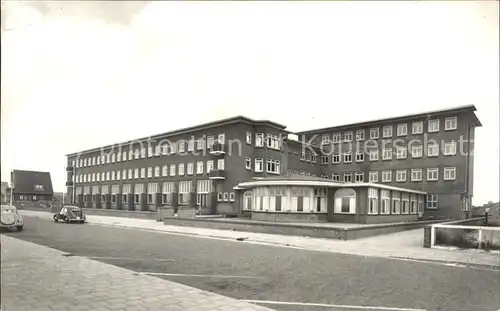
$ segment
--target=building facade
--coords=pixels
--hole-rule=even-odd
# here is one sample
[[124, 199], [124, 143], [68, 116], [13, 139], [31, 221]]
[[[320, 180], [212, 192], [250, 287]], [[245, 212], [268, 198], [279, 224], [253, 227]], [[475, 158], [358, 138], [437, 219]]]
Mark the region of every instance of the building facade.
[[235, 193], [242, 182], [282, 175], [299, 175], [322, 177], [336, 182], [355, 183], [369, 182], [375, 184], [411, 189], [427, 193], [424, 206], [424, 216], [463, 218], [473, 194], [473, 156], [475, 128], [481, 125], [474, 112], [474, 105], [450, 109], [297, 133], [299, 140], [285, 139], [290, 133], [284, 126], [271, 121], [259, 121], [240, 116], [145, 138], [67, 155], [67, 196], [80, 206], [100, 208], [154, 211], [161, 206], [196, 206], [201, 214], [242, 213], [243, 206], [237, 202]]
[[12, 197], [12, 204], [18, 208], [35, 207], [50, 207], [53, 200], [54, 193], [50, 173], [48, 172], [33, 171], [21, 170], [13, 170], [11, 173]]

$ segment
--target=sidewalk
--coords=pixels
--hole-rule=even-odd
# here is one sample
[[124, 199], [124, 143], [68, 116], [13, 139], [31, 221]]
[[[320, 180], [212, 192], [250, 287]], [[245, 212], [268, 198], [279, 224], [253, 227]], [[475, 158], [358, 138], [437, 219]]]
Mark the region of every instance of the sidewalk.
[[[306, 237], [234, 231], [165, 225], [163, 223], [152, 220], [91, 215], [87, 215], [87, 219], [90, 224], [108, 225], [113, 226], [165, 232], [171, 234], [189, 235], [204, 238], [220, 239], [234, 241], [240, 237], [246, 238], [244, 243], [253, 243], [320, 251], [325, 251], [364, 256], [442, 262], [483, 265], [500, 267], [500, 257], [498, 253], [486, 253], [481, 251], [465, 250], [432, 249], [423, 247], [423, 229], [419, 229], [361, 239], [347, 241]], [[45, 212], [21, 210], [22, 215], [52, 219], [52, 214]]]
[[270, 311], [270, 309], [247, 303], [154, 277], [138, 274], [128, 270], [85, 258], [81, 257], [65, 257], [63, 252], [14, 238], [2, 235], [1, 240], [2, 259], [1, 264], [1, 311], [86, 310], [100, 311], [105, 310], [177, 310], [181, 311], [198, 310]]

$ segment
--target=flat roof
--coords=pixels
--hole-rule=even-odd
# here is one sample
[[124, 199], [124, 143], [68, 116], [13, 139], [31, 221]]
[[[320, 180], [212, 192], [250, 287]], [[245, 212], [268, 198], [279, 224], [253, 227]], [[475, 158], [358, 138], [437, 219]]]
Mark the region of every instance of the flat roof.
[[[337, 129], [353, 127], [357, 127], [369, 125], [376, 123], [389, 122], [393, 122], [410, 118], [425, 117], [429, 117], [433, 115], [437, 115], [441, 114], [457, 112], [462, 111], [468, 111], [472, 112], [477, 111], [476, 107], [473, 105], [465, 105], [461, 106], [458, 106], [436, 110], [404, 115], [395, 116], [381, 119], [378, 119], [347, 124], [336, 126], [296, 132], [297, 135], [309, 134]], [[474, 118], [473, 123], [479, 127], [483, 125], [481, 123], [475, 114], [473, 114]]]
[[427, 192], [412, 189], [397, 187], [375, 183], [348, 183], [336, 182], [323, 179], [319, 178], [309, 179], [310, 180], [302, 179], [296, 179], [292, 178], [284, 179], [263, 179], [252, 181], [239, 183], [237, 187], [243, 189], [253, 188], [263, 186], [294, 186], [317, 187], [332, 187], [345, 188], [368, 187], [411, 193], [417, 194], [421, 194], [425, 195]]
[[113, 148], [119, 145], [127, 145], [135, 142], [163, 138], [170, 136], [185, 134], [188, 134], [192, 132], [231, 124], [240, 123], [238, 122], [254, 125], [265, 125], [277, 128], [286, 132], [290, 133], [292, 132], [284, 130], [287, 126], [268, 120], [255, 120], [241, 115], [233, 117], [214, 121], [171, 131], [163, 133], [136, 139], [114, 144], [109, 144], [104, 146], [77, 152], [66, 154], [67, 157], [72, 156], [80, 154], [90, 153], [100, 151], [103, 149]]

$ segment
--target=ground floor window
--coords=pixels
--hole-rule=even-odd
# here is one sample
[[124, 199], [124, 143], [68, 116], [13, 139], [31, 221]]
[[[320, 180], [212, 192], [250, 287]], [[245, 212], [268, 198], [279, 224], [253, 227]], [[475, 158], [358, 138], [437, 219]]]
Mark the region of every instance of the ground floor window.
[[163, 183], [162, 192], [162, 203], [165, 204], [171, 204], [172, 202], [171, 197], [172, 199], [172, 194], [174, 190], [174, 182], [165, 182]]
[[437, 209], [438, 207], [438, 195], [436, 194], [428, 194], [427, 197], [427, 209]]
[[343, 189], [340, 189], [336, 191], [335, 195], [335, 199], [334, 212], [337, 213], [355, 214], [356, 212], [356, 194], [354, 190], [352, 189], [347, 188]]
[[369, 188], [368, 191], [368, 214], [378, 214], [378, 189], [374, 188]]
[[390, 191], [388, 190], [381, 190], [381, 207], [380, 214], [389, 214], [390, 212]]
[[252, 205], [253, 195], [251, 191], [247, 191], [244, 193], [243, 200], [243, 210], [252, 210]]
[[315, 212], [327, 212], [327, 189], [325, 188], [315, 188], [314, 191], [314, 202]]

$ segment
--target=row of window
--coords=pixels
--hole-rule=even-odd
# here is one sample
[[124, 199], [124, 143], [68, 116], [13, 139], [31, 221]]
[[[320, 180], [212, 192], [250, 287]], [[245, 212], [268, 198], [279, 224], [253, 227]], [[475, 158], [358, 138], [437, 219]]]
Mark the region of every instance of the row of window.
[[[395, 155], [396, 159], [407, 159], [408, 155], [408, 149], [405, 147], [399, 147], [395, 148], [385, 148], [381, 150], [377, 149], [372, 149], [368, 151], [369, 161], [379, 161], [380, 150], [382, 154], [382, 160], [393, 160], [393, 150], [397, 151]], [[343, 155], [343, 163], [353, 163], [353, 154], [351, 150], [341, 153], [333, 154], [331, 157], [331, 163], [336, 164], [341, 163], [341, 159]], [[446, 156], [451, 156], [456, 155], [456, 142], [452, 141], [444, 143], [444, 150], [443, 154]], [[439, 156], [439, 144], [428, 144], [426, 157], [435, 157]], [[423, 158], [423, 145], [416, 145], [411, 147], [411, 151], [410, 154], [412, 158]], [[316, 155], [302, 151], [300, 160], [313, 163], [316, 163]], [[354, 156], [356, 162], [365, 162], [365, 152], [361, 151], [356, 151]], [[321, 164], [328, 164], [331, 156], [321, 156]]]
[[[194, 175], [194, 162], [190, 162], [185, 165], [184, 163], [159, 166], [144, 168], [127, 169], [112, 171], [93, 173], [83, 173], [74, 175], [74, 180], [76, 183], [100, 181], [107, 181], [133, 179], [153, 178], [175, 176]], [[196, 162], [196, 174], [198, 175], [208, 173], [213, 170], [224, 170], [224, 166], [225, 164], [224, 159], [217, 159], [217, 167], [214, 167], [214, 161], [212, 160], [206, 161], [206, 166], [203, 160]]]
[[[392, 191], [381, 189], [380, 192], [380, 198], [378, 189], [370, 188], [368, 194], [368, 214], [382, 214], [386, 215], [391, 214], [417, 214], [418, 212], [422, 213], [424, 204], [423, 200], [415, 195], [410, 195], [406, 193], [401, 193], [397, 191]], [[392, 204], [390, 203], [392, 198]]]
[[[267, 148], [279, 150], [281, 149], [281, 138], [277, 135], [268, 134], [266, 135], [262, 133], [255, 133], [255, 141], [254, 146], [257, 147], [264, 147], [264, 143], [267, 147]], [[253, 136], [254, 136], [252, 132], [247, 132], [246, 135], [246, 143], [252, 145], [252, 140]]]
[[[342, 133], [334, 133], [333, 136], [326, 134], [322, 136], [321, 144], [330, 144], [330, 142], [337, 143], [342, 141]], [[427, 131], [430, 133], [439, 132], [440, 128], [440, 119], [432, 119], [427, 121]], [[445, 131], [457, 130], [457, 117], [449, 117], [445, 119]], [[416, 135], [419, 134], [423, 134], [424, 125], [424, 121], [416, 121], [412, 123], [412, 134]], [[396, 126], [396, 132], [397, 136], [408, 136], [408, 123], [402, 123], [397, 125]], [[389, 138], [393, 137], [393, 133], [394, 125], [382, 126], [382, 138]], [[369, 129], [370, 139], [376, 139], [380, 138], [380, 127]], [[343, 132], [343, 142], [353, 142], [353, 131]], [[356, 141], [360, 141], [365, 140], [365, 130], [356, 130]]]
[[192, 138], [188, 141], [183, 140], [173, 143], [165, 143], [155, 146], [148, 146], [147, 149], [143, 147], [142, 148], [130, 149], [126, 151], [111, 152], [104, 155], [94, 156], [73, 161], [73, 167], [86, 167], [123, 161], [163, 155], [171, 155], [177, 153], [182, 153], [186, 152], [186, 144], [187, 146], [187, 152], [194, 152], [196, 143], [196, 150], [204, 150], [205, 146], [212, 147], [215, 142], [222, 144], [225, 144], [225, 134], [219, 134], [216, 141], [214, 136], [203, 137], [198, 139]]
[[[268, 159], [264, 162], [264, 159], [260, 158], [256, 158], [254, 164], [254, 171], [257, 172], [263, 172], [264, 170], [264, 163], [265, 163], [266, 172], [274, 174], [280, 174], [281, 172], [280, 160]], [[245, 168], [251, 170], [252, 168], [252, 160], [250, 157], [246, 157], [245, 162]]]
[[[369, 182], [375, 183], [379, 181], [379, 176], [381, 172], [381, 182], [386, 183], [392, 182], [393, 175], [395, 172], [395, 182], [405, 182], [407, 181], [418, 182], [423, 180], [423, 174], [424, 170], [419, 168], [420, 169], [411, 169], [411, 170], [406, 169], [394, 170], [372, 171], [368, 172], [369, 176]], [[364, 182], [365, 172], [344, 172], [342, 175], [342, 182]], [[452, 181], [456, 179], [456, 167], [444, 167], [442, 179], [445, 181]], [[439, 181], [439, 168], [426, 168], [426, 181]], [[333, 173], [331, 179], [334, 181], [341, 181], [341, 173]], [[328, 175], [322, 175], [323, 178], [328, 179]], [[300, 175], [304, 175], [302, 171], [298, 171]], [[410, 170], [410, 174], [409, 179], [407, 174]]]

